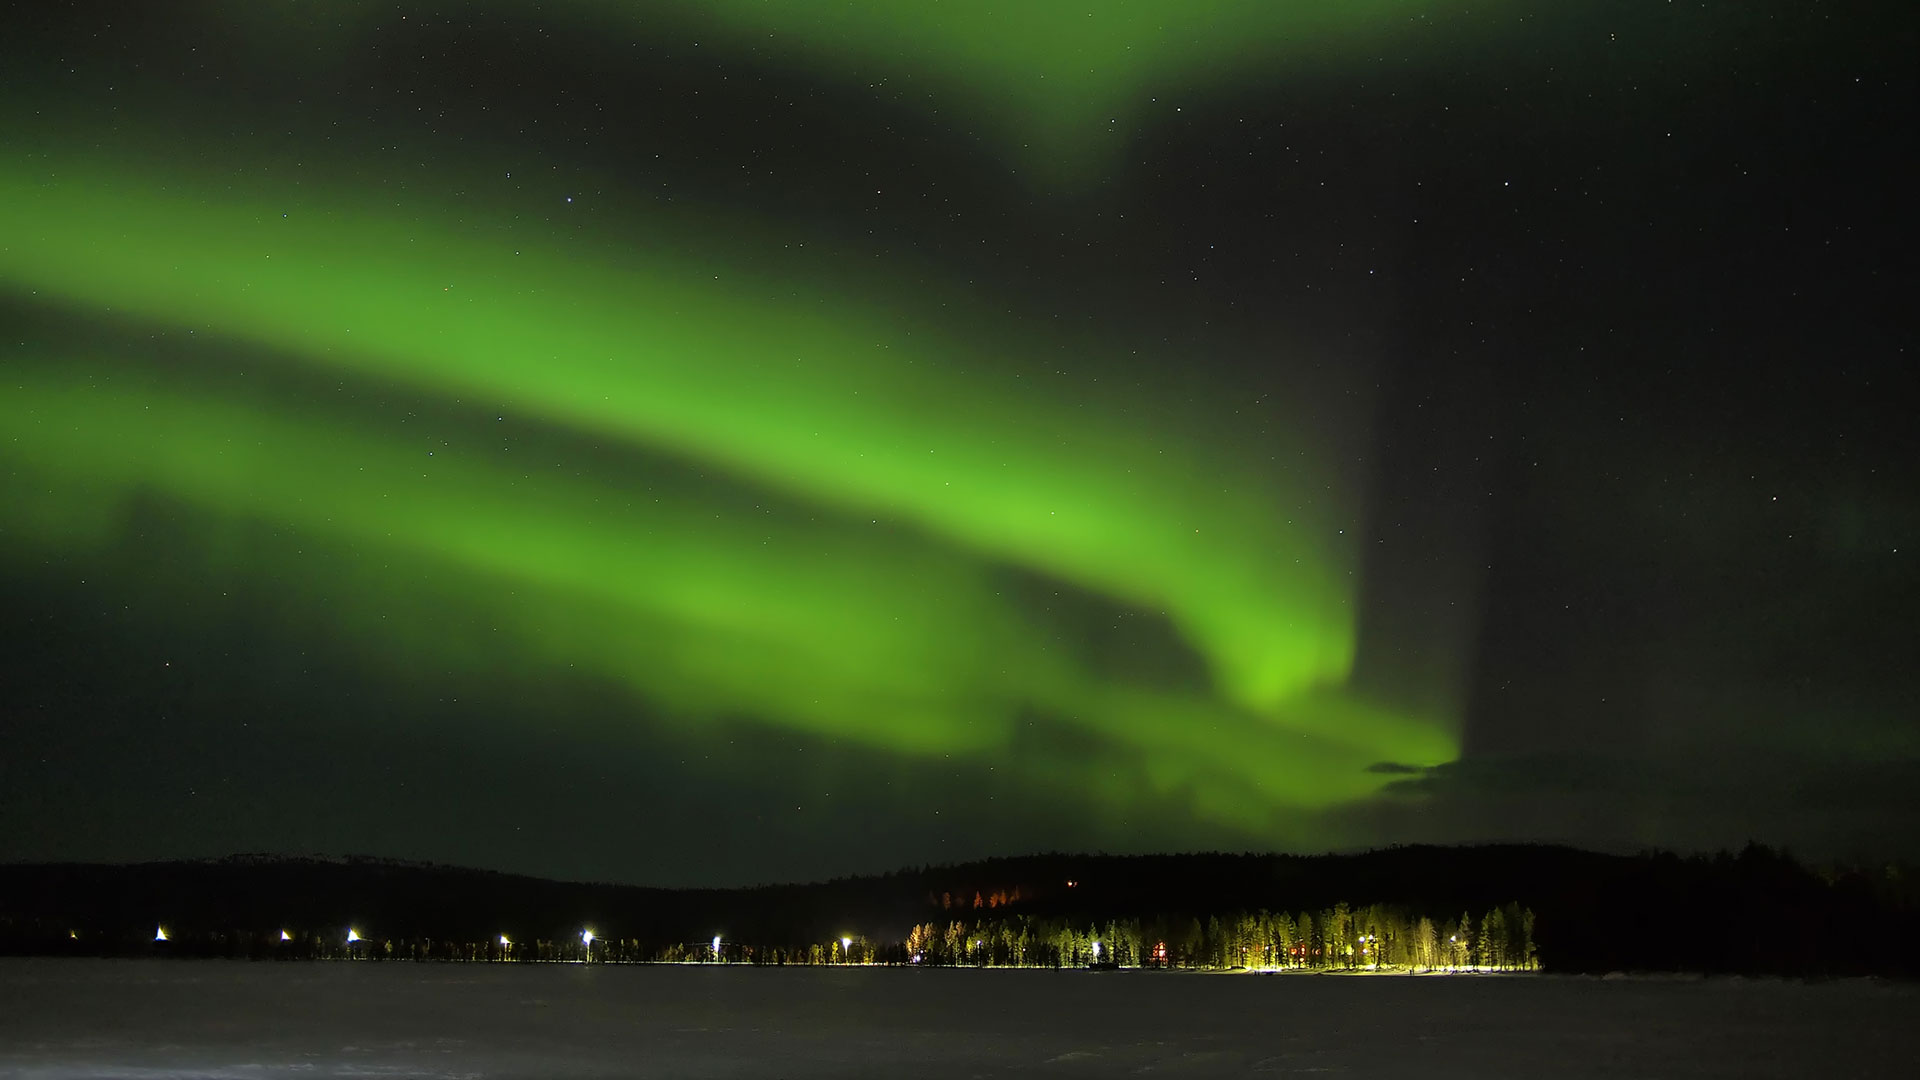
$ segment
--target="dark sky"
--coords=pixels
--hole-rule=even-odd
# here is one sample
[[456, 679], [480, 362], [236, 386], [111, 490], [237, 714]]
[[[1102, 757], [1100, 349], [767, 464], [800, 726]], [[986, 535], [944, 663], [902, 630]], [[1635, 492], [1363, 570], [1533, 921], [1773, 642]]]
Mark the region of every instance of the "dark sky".
[[1916, 16], [1892, 3], [1280, 2], [987, 5], [534, 2], [108, 4], [77, 1], [13, 13], [0, 51], [0, 859], [128, 860], [251, 851], [368, 853], [573, 877], [678, 885], [798, 879], [1037, 850], [1324, 849], [1507, 838], [1691, 850], [1767, 841], [1813, 858], [1920, 857], [1920, 594], [1911, 225]]

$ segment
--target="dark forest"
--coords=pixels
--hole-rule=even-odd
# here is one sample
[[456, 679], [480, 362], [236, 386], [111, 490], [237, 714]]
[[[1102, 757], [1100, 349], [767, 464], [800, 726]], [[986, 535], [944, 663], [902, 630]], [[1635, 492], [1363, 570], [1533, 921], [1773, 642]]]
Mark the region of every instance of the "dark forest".
[[0, 950], [16, 954], [343, 959], [808, 963], [1410, 971], [1694, 972], [1813, 977], [1917, 972], [1914, 882], [1898, 867], [1808, 869], [1785, 854], [1755, 844], [1736, 854], [1684, 858], [1660, 852], [1625, 857], [1547, 845], [1456, 847], [1401, 847], [1351, 855], [1033, 855], [808, 884], [707, 891], [574, 883], [390, 860], [256, 857], [133, 865], [41, 864], [0, 867]]

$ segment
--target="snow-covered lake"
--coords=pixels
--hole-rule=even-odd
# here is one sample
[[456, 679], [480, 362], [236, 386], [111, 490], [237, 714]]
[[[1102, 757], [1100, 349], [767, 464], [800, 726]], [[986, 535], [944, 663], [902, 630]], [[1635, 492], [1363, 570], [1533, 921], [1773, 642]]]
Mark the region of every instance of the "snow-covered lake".
[[1913, 1026], [1920, 1023], [1920, 987], [1898, 983], [1480, 977], [1259, 976], [1129, 972], [436, 965], [0, 959], [0, 1075], [12, 1077], [832, 1077], [1333, 1074], [1358, 1077], [1805, 1077], [1920, 1076]]

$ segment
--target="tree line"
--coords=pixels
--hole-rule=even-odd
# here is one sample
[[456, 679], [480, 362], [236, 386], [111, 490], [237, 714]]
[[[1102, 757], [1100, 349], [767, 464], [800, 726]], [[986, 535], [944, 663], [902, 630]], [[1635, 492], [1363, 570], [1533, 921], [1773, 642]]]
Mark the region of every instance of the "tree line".
[[1897, 866], [1809, 869], [1766, 847], [1711, 856], [1611, 855], [1545, 846], [1401, 847], [1351, 855], [1308, 856], [1210, 853], [1152, 856], [1034, 855], [802, 885], [725, 889], [666, 889], [562, 882], [388, 860], [254, 858], [134, 865], [0, 865], [0, 953], [170, 955], [540, 962], [574, 960], [778, 964], [868, 963], [1061, 967], [1114, 964], [1181, 968], [1622, 971], [1689, 971], [1827, 975], [1920, 973], [1920, 877]]

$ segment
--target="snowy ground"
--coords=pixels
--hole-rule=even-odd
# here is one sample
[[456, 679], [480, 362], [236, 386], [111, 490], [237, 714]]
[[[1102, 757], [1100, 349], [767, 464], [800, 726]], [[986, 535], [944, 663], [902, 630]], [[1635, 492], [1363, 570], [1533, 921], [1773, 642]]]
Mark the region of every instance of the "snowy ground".
[[573, 1077], [1110, 1076], [1136, 1074], [1202, 1077], [1312, 1073], [1364, 1077], [1793, 1077], [1920, 1076], [1912, 1026], [1920, 1020], [1920, 986], [1867, 981], [1814, 984], [1733, 980], [1601, 980], [1543, 977], [1345, 977], [1059, 972], [450, 965], [153, 961], [0, 960], [0, 1077]]

